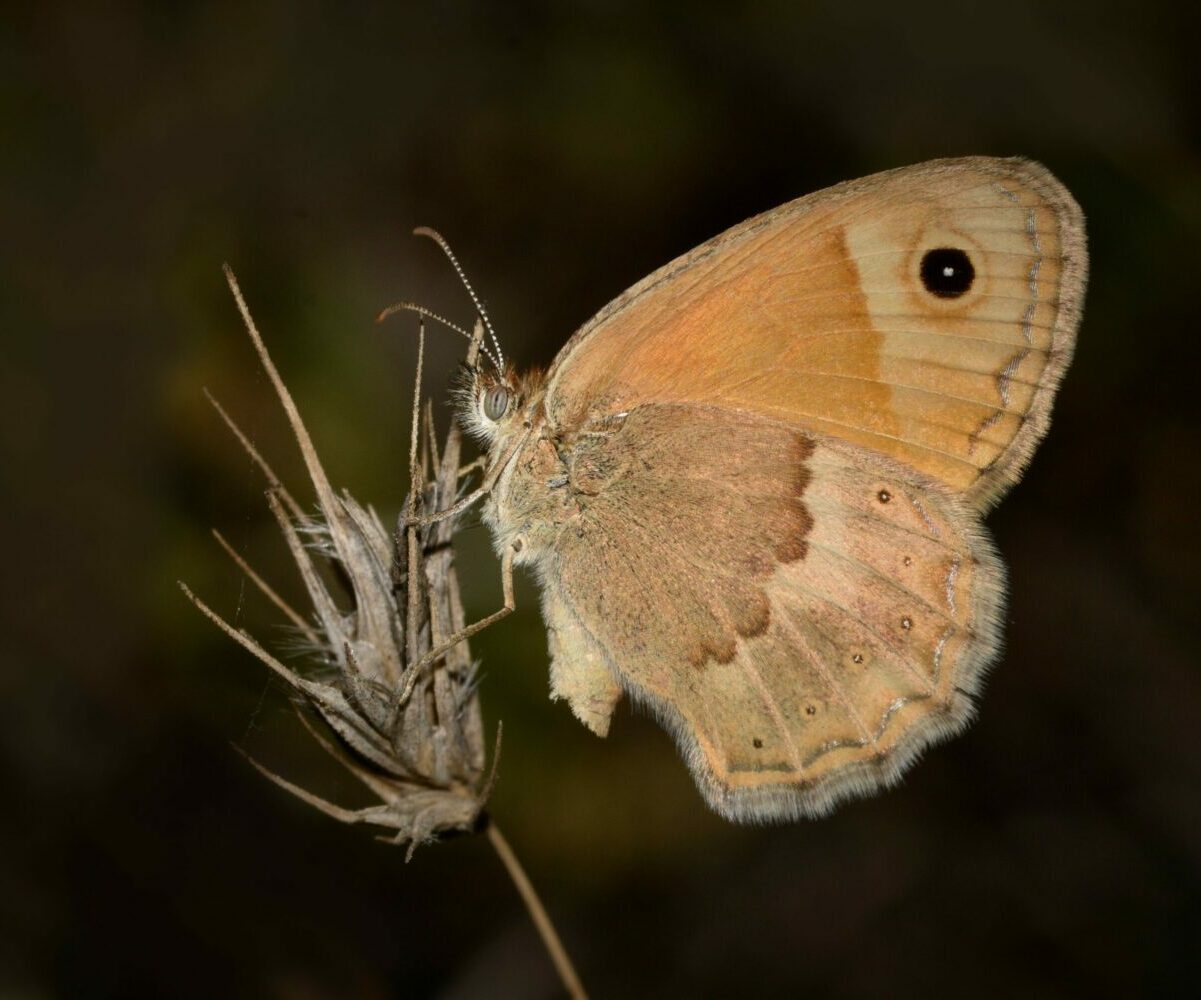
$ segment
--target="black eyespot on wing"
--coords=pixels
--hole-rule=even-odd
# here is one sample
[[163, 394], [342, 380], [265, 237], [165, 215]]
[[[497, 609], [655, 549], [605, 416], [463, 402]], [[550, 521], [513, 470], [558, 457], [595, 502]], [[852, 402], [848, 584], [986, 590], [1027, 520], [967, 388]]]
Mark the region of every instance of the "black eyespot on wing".
[[959, 248], [943, 247], [930, 250], [922, 258], [920, 269], [921, 280], [926, 290], [938, 298], [958, 298], [967, 292], [972, 286], [975, 276], [975, 269], [968, 254]]

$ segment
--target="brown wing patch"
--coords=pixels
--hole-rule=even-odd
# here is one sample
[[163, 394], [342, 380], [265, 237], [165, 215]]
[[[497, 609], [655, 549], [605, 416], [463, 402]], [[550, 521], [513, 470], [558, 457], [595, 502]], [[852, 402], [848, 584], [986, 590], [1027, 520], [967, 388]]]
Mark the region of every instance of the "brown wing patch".
[[[943, 488], [890, 460], [845, 443], [804, 437], [781, 425], [729, 411], [664, 404], [631, 410], [620, 434], [583, 438], [568, 453], [590, 470], [605, 465], [613, 475], [583, 506], [579, 524], [567, 526], [543, 568], [545, 583], [604, 657], [618, 685], [650, 708], [676, 736], [703, 792], [715, 809], [732, 818], [762, 820], [821, 814], [839, 800], [892, 782], [921, 749], [965, 724], [972, 711], [971, 696], [996, 648], [1003, 584], [1001, 569], [974, 515]], [[802, 538], [804, 557], [780, 562], [773, 536], [781, 531]], [[804, 491], [797, 497], [796, 459], [803, 451]], [[689, 449], [686, 460], [660, 461], [681, 447]], [[570, 651], [562, 651], [556, 668], [569, 671]]]
[[[683, 661], [693, 668], [732, 661], [741, 640], [765, 634], [771, 622], [771, 606], [761, 585], [779, 566], [805, 559], [813, 522], [804, 500], [812, 442], [806, 435], [756, 419], [704, 408], [666, 405], [639, 407], [598, 431], [591, 424], [560, 446], [572, 490], [577, 490], [579, 521], [565, 532], [558, 547], [567, 572], [605, 582], [583, 593], [581, 611], [607, 622], [662, 665]], [[671, 629], [655, 625], [667, 616]]]

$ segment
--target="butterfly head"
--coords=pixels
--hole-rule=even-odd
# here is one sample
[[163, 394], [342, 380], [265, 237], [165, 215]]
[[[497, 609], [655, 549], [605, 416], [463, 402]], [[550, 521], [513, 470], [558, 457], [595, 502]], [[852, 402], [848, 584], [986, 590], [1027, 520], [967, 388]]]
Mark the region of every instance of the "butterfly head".
[[543, 373], [537, 370], [521, 374], [506, 364], [503, 368], [465, 366], [457, 395], [457, 407], [460, 424], [491, 454], [508, 452], [507, 445], [532, 426], [542, 400], [544, 379]]

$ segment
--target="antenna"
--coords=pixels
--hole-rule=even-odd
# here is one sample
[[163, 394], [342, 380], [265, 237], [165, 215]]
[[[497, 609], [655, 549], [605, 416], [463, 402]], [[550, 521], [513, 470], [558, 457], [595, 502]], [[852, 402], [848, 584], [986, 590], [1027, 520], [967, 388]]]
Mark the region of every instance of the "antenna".
[[[409, 301], [402, 301], [393, 304], [381, 311], [376, 318], [376, 324], [381, 323], [397, 312], [406, 311], [412, 312], [441, 324], [453, 331], [458, 333], [469, 341], [473, 341], [474, 337], [466, 329], [425, 307]], [[504, 371], [502, 367], [486, 344], [480, 344], [481, 348], [496, 369], [499, 375]]]
[[[422, 226], [414, 229], [414, 235], [425, 236], [436, 242], [449, 260], [473, 302], [489, 334], [496, 352], [496, 356], [501, 363], [497, 366], [499, 374], [503, 374], [504, 357], [500, 345], [488, 316], [481, 302], [467, 278], [460, 264], [444, 238], [434, 229]], [[492, 359], [495, 365], [496, 359]]]

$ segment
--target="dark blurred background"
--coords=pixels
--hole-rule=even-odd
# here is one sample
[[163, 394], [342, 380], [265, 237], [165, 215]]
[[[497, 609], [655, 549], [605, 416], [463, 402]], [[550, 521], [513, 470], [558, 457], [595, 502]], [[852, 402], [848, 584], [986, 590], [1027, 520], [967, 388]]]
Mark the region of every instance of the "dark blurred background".
[[[577, 324], [644, 273], [746, 216], [840, 180], [941, 155], [1022, 154], [1043, 160], [1076, 194], [1088, 215], [1093, 274], [1076, 359], [1059, 396], [1053, 428], [1024, 481], [989, 520], [1013, 573], [1006, 648], [970, 732], [930, 754], [899, 788], [818, 821], [771, 829], [733, 827], [706, 811], [668, 738], [650, 721], [623, 709], [608, 740], [597, 740], [547, 697], [545, 640], [528, 580], [520, 613], [479, 638], [486, 720], [505, 720], [505, 749], [493, 812], [525, 860], [595, 996], [1174, 995], [1201, 977], [1201, 639], [1201, 424], [1196, 391], [1201, 214], [1201, 18], [1189, 3], [766, 3], [713, 14], [696, 5], [480, 3], [428, 5], [5, 5], [0, 35], [0, 310], [5, 574], [0, 695], [0, 994], [21, 996], [552, 997], [557, 983], [514, 891], [483, 838], [461, 838], [404, 855], [297, 803], [250, 771], [231, 741], [326, 795], [356, 805], [362, 794], [299, 730], [280, 685], [184, 602], [177, 577], [263, 639], [279, 639], [278, 618], [210, 539], [215, 525], [294, 601], [300, 591], [263, 501], [261, 479], [202, 398], [207, 385], [304, 496], [298, 457], [224, 287], [219, 264], [231, 261], [336, 482], [393, 517], [402, 493], [414, 324], [372, 325], [381, 306], [410, 297], [468, 323], [472, 308], [434, 245], [408, 235], [414, 224], [436, 225], [459, 251], [514, 359], [546, 364]], [[500, 599], [485, 528], [461, 536], [470, 607], [483, 614]], [[448, 335], [432, 342], [425, 389], [442, 400], [462, 343]]]

